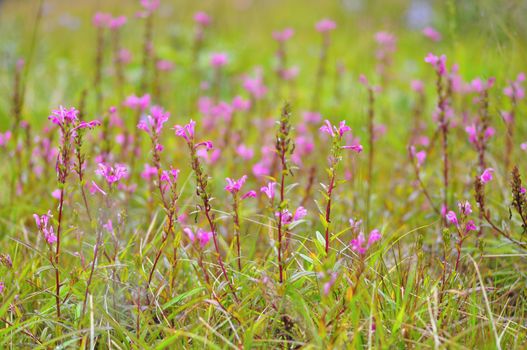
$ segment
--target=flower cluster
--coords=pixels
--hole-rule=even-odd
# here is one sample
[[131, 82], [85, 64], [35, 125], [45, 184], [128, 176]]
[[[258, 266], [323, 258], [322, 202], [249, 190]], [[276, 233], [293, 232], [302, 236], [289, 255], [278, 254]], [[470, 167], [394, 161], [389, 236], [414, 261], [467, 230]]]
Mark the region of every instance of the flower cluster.
[[212, 232], [199, 229], [194, 233], [191, 228], [188, 227], [183, 229], [183, 230], [191, 242], [193, 243], [197, 242], [201, 248], [201, 249], [205, 248], [207, 244], [208, 244], [212, 237]]
[[447, 222], [455, 226], [459, 230], [460, 234], [466, 235], [468, 232], [477, 230], [473, 220], [469, 220], [468, 217], [472, 212], [472, 208], [468, 200], [463, 202], [458, 202], [458, 207], [459, 219], [455, 212], [451, 210], [446, 213]]
[[113, 166], [102, 163], [98, 163], [98, 168], [95, 173], [102, 176], [110, 186], [115, 183], [128, 176], [128, 171], [125, 165], [120, 164], [116, 164]]
[[48, 211], [48, 213], [40, 216], [36, 214], [33, 215], [36, 225], [39, 230], [44, 236], [47, 242], [51, 245], [57, 242], [57, 237], [55, 234], [53, 227], [50, 222], [50, 218], [52, 217], [51, 212], [52, 211]]

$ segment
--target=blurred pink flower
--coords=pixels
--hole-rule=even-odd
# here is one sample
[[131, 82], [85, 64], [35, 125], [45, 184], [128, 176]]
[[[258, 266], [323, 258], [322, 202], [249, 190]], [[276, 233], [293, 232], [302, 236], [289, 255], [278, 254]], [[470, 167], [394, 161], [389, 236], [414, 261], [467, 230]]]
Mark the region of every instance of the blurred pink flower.
[[431, 27], [425, 27], [422, 31], [423, 35], [433, 41], [436, 42], [440, 41], [442, 37], [440, 33], [438, 31]]
[[204, 27], [208, 26], [211, 22], [211, 20], [210, 16], [206, 13], [202, 11], [199, 11], [194, 14], [193, 18], [196, 23]]
[[488, 168], [484, 170], [480, 177], [481, 182], [484, 184], [492, 180], [493, 179], [493, 175], [494, 169], [492, 168]]
[[323, 19], [316, 23], [315, 27], [318, 32], [323, 33], [331, 31], [335, 29], [336, 29], [336, 23], [333, 21], [329, 19]]
[[210, 65], [214, 67], [215, 68], [219, 68], [227, 64], [228, 62], [228, 55], [225, 53], [212, 53], [210, 57]]

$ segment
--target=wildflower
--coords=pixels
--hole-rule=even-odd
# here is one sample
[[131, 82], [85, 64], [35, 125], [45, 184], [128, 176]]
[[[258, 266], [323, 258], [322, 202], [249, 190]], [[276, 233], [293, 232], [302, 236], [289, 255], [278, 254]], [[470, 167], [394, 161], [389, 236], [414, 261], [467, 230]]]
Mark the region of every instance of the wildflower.
[[207, 13], [200, 11], [199, 11], [194, 14], [193, 18], [196, 23], [204, 27], [206, 27], [211, 23], [211, 19], [209, 15]]
[[55, 190], [51, 193], [52, 197], [56, 199], [60, 199], [61, 193], [60, 189], [57, 189]]
[[481, 182], [484, 184], [492, 180], [493, 179], [493, 175], [494, 169], [492, 168], [488, 168], [484, 170], [480, 177]]
[[11, 131], [6, 131], [4, 134], [0, 133], [0, 147], [2, 147], [6, 146], [9, 140], [10, 140], [12, 135]]
[[301, 220], [303, 218], [307, 215], [307, 210], [303, 207], [301, 206], [297, 208], [294, 214], [293, 219], [295, 221]]
[[424, 89], [424, 84], [422, 81], [418, 80], [412, 80], [411, 82], [411, 86], [412, 90], [418, 93], [423, 93]]
[[158, 170], [157, 167], [150, 166], [149, 164], [145, 164], [144, 166], [144, 170], [141, 174], [141, 178], [148, 180], [152, 179], [154, 176], [158, 174]]
[[241, 197], [242, 200], [248, 198], [255, 198], [257, 195], [256, 191], [252, 190], [248, 192]]
[[138, 97], [140, 96], [132, 95], [128, 96], [124, 103], [125, 106], [131, 109], [136, 110], [140, 110], [142, 111], [146, 109], [150, 105], [151, 99], [149, 94], [145, 94], [145, 95]]
[[109, 165], [102, 163], [98, 163], [98, 168], [95, 173], [105, 178], [108, 184], [110, 185], [119, 181], [128, 175], [128, 169], [123, 165], [117, 164], [113, 167]]
[[231, 103], [232, 109], [239, 111], [246, 111], [250, 109], [251, 107], [251, 101], [249, 100], [244, 99], [240, 96], [235, 96]]
[[456, 213], [453, 211], [448, 211], [447, 215], [446, 213], [446, 218], [448, 222], [457, 226], [459, 222]]
[[168, 60], [158, 60], [156, 64], [156, 68], [160, 71], [169, 72], [167, 71], [172, 71], [174, 68], [174, 63]]
[[254, 153], [253, 149], [248, 147], [243, 144], [241, 144], [236, 148], [236, 152], [242, 159], [247, 160], [253, 159]]
[[212, 237], [212, 232], [205, 231], [199, 228], [195, 234], [194, 233], [191, 229], [187, 227], [183, 230], [187, 235], [189, 239], [192, 243], [196, 243], [196, 238], [199, 244], [202, 249], [207, 245]]
[[193, 141], [195, 129], [195, 125], [196, 123], [191, 119], [189, 123], [188, 124], [184, 126], [176, 125], [174, 127], [175, 133], [176, 135], [181, 137], [187, 141], [187, 143], [189, 143]]
[[503, 93], [510, 98], [515, 100], [519, 100], [524, 98], [525, 96], [525, 91], [523, 85], [524, 80], [525, 82], [525, 74], [523, 73], [519, 73], [515, 81], [511, 82], [508, 86], [504, 88]]
[[294, 30], [290, 28], [285, 28], [284, 30], [280, 31], [274, 31], [272, 36], [274, 37], [272, 38], [279, 42], [284, 42], [288, 40], [293, 36], [294, 32]]
[[323, 19], [316, 23], [315, 27], [318, 32], [323, 33], [329, 32], [335, 29], [336, 29], [336, 23], [333, 21], [329, 19]]
[[109, 219], [106, 224], [103, 224], [103, 228], [104, 228], [110, 233], [114, 232], [113, 231], [113, 225], [111, 220]]
[[126, 24], [127, 20], [126, 16], [119, 16], [117, 17], [113, 17], [109, 19], [108, 26], [111, 29], [117, 29], [121, 27], [125, 24]]
[[375, 229], [370, 232], [367, 242], [363, 232], [361, 231], [356, 238], [351, 240], [351, 249], [361, 255], [364, 255], [371, 246], [376, 242], [380, 240], [382, 236], [381, 235], [379, 230]]
[[57, 237], [55, 234], [53, 227], [50, 223], [50, 218], [52, 217], [51, 212], [52, 211], [48, 211], [48, 213], [40, 216], [36, 214], [33, 215], [36, 225], [40, 232], [42, 232], [47, 242], [51, 245], [57, 242]]
[[151, 109], [151, 114], [146, 117], [146, 120], [142, 119], [137, 126], [138, 128], [147, 132], [151, 134], [153, 133], [158, 134], [160, 133], [163, 126], [170, 117], [170, 113], [165, 111], [164, 109], [158, 106], [153, 106]]
[[111, 15], [106, 13], [98, 12], [93, 16], [92, 20], [92, 24], [96, 27], [102, 28], [103, 27], [107, 27], [112, 19]]
[[428, 38], [435, 42], [436, 42], [440, 41], [442, 37], [440, 33], [438, 31], [431, 27], [425, 27], [422, 31], [423, 35]]
[[101, 189], [94, 181], [91, 181], [91, 185], [89, 189], [90, 193], [93, 195], [97, 192], [101, 193], [104, 196], [106, 196], [106, 192]]
[[152, 13], [153, 12], [158, 8], [160, 4], [160, 0], [141, 0], [141, 5], [148, 13]]
[[266, 186], [262, 187], [261, 186], [260, 192], [265, 193], [265, 194], [270, 200], [274, 199], [275, 193], [275, 188], [276, 182], [269, 182]]
[[227, 64], [228, 62], [228, 55], [225, 53], [213, 53], [210, 58], [210, 65], [214, 67], [215, 68], [219, 68]]
[[425, 58], [425, 62], [431, 64], [436, 70], [438, 74], [442, 76], [446, 74], [446, 56], [444, 55], [439, 56], [439, 57], [434, 55], [430, 52]]
[[247, 178], [247, 176], [245, 175], [238, 180], [233, 180], [229, 178], [226, 178], [227, 184], [225, 187], [225, 190], [234, 194], [235, 193], [239, 192], [241, 188], [245, 182]]

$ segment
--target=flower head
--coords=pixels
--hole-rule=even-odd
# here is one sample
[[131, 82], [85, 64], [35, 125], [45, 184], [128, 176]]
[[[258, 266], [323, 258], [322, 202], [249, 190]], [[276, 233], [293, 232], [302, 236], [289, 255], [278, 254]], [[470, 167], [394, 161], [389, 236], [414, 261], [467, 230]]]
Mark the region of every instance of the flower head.
[[261, 186], [260, 192], [265, 194], [270, 200], [274, 199], [275, 193], [275, 187], [276, 183], [274, 182], [269, 182], [266, 186], [262, 187]]
[[232, 193], [233, 194], [238, 193], [245, 182], [247, 178], [246, 174], [239, 179], [240, 180], [235, 180], [228, 178], [226, 178], [227, 185], [225, 186], [225, 190]]
[[480, 177], [481, 182], [484, 184], [492, 180], [493, 179], [493, 175], [494, 169], [492, 168], [488, 168], [484, 170]]
[[285, 28], [284, 30], [280, 31], [274, 31], [272, 35], [275, 40], [279, 42], [284, 42], [288, 40], [293, 36], [294, 32], [294, 30], [290, 28]]
[[336, 23], [333, 21], [329, 19], [323, 19], [316, 23], [315, 27], [318, 32], [323, 33], [329, 32], [335, 29], [336, 29]]
[[215, 68], [219, 68], [227, 64], [228, 62], [228, 55], [225, 53], [213, 53], [210, 58], [210, 65]]
[[121, 164], [117, 164], [113, 167], [109, 165], [102, 163], [98, 163], [98, 168], [95, 173], [103, 177], [104, 177], [108, 184], [110, 185], [119, 181], [128, 175], [128, 171], [126, 167]]
[[179, 125], [175, 125], [174, 127], [175, 133], [176, 135], [181, 137], [187, 141], [189, 143], [193, 141], [194, 137], [195, 130], [195, 126], [196, 122], [191, 119], [189, 123], [183, 126]]
[[193, 18], [196, 23], [204, 27], [206, 27], [211, 23], [211, 19], [209, 15], [206, 13], [202, 11], [199, 11], [194, 14]]
[[36, 225], [39, 230], [44, 236], [47, 242], [51, 245], [57, 242], [57, 236], [55, 235], [53, 227], [50, 222], [50, 218], [52, 217], [50, 210], [48, 213], [40, 216], [36, 214], [33, 215]]
[[425, 58], [425, 62], [431, 64], [436, 70], [439, 75], [445, 75], [446, 73], [446, 55], [436, 56], [431, 53], [429, 53]]
[[422, 31], [423, 35], [433, 41], [436, 42], [440, 41], [442, 37], [440, 33], [438, 31], [431, 27], [425, 27]]

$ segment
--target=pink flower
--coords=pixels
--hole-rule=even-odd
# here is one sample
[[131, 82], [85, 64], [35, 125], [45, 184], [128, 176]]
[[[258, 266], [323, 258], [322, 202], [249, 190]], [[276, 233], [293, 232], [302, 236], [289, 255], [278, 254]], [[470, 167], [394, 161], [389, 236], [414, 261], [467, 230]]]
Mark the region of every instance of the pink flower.
[[110, 22], [112, 18], [110, 14], [99, 12], [97, 12], [93, 17], [92, 22], [95, 27], [108, 27]]
[[192, 243], [194, 243], [195, 239], [195, 236], [191, 228], [187, 227], [183, 229], [184, 232]]
[[213, 53], [210, 58], [210, 65], [214, 67], [215, 68], [219, 68], [227, 64], [228, 62], [228, 55], [225, 53]]
[[108, 27], [111, 29], [117, 29], [121, 27], [125, 24], [126, 24], [127, 20], [126, 16], [117, 16], [119, 17], [114, 17], [110, 19], [108, 23]]
[[456, 225], [459, 223], [455, 212], [453, 211], [448, 211], [447, 215], [446, 213], [446, 218], [449, 223]]
[[377, 229], [375, 229], [370, 232], [368, 240], [368, 246], [370, 246], [381, 239], [381, 234], [379, 230]]
[[493, 175], [494, 169], [492, 168], [488, 168], [484, 170], [480, 177], [481, 182], [484, 184], [492, 180], [493, 179]]
[[91, 181], [91, 185], [89, 189], [90, 193], [90, 194], [94, 195], [97, 192], [101, 193], [104, 196], [106, 196], [106, 192], [101, 189], [94, 181]]
[[317, 31], [321, 33], [325, 33], [333, 30], [336, 29], [336, 23], [333, 21], [329, 19], [323, 19], [316, 23], [315, 27]]
[[184, 126], [176, 125], [174, 126], [175, 134], [183, 138], [188, 142], [192, 142], [194, 137], [195, 127], [195, 122], [191, 119], [189, 123]]
[[440, 41], [442, 37], [440, 33], [433, 28], [431, 27], [425, 27], [422, 31], [422, 32], [424, 35], [426, 37], [430, 39], [435, 42], [436, 42]]
[[472, 213], [472, 209], [470, 203], [467, 201], [463, 202], [458, 202], [458, 206], [459, 210], [460, 213], [466, 216]]
[[168, 60], [158, 60], [156, 64], [156, 68], [160, 71], [167, 72], [172, 71], [174, 68], [174, 63]]
[[422, 81], [418, 80], [412, 80], [411, 82], [411, 86], [412, 90], [418, 93], [422, 93], [424, 90], [424, 84]]
[[525, 91], [523, 85], [524, 80], [525, 82], [525, 74], [523, 73], [519, 73], [515, 81], [511, 82], [510, 83], [507, 87], [505, 87], [503, 91], [505, 95], [512, 99], [519, 100], [524, 98], [525, 96]]
[[197, 233], [197, 237], [201, 248], [203, 249], [208, 243], [211, 240], [213, 233], [209, 231], [206, 231], [199, 229]]
[[417, 163], [420, 167], [424, 162], [426, 158], [426, 151], [423, 150], [418, 152], [415, 155], [417, 162]]
[[276, 183], [274, 182], [269, 182], [266, 186], [262, 187], [261, 186], [260, 192], [265, 194], [270, 200], [274, 199], [275, 193], [275, 187]]
[[249, 100], [244, 99], [240, 96], [236, 96], [232, 101], [231, 103], [232, 109], [239, 111], [246, 111], [250, 109], [251, 105], [251, 101]]
[[527, 142], [522, 143], [520, 144], [520, 148], [524, 151], [527, 151]]
[[136, 110], [145, 110], [150, 105], [151, 99], [149, 94], [146, 94], [140, 97], [133, 95], [130, 96], [125, 100], [124, 105], [129, 108]]
[[322, 118], [320, 113], [308, 111], [303, 113], [303, 120], [307, 123], [316, 123], [320, 122], [321, 118]]
[[257, 194], [256, 191], [252, 190], [248, 192], [241, 197], [242, 200], [248, 198], [256, 198]]
[[425, 58], [425, 62], [430, 64], [435, 68], [439, 75], [445, 75], [446, 73], [446, 56], [444, 55], [439, 56], [439, 57], [434, 55], [430, 52]]
[[51, 245], [57, 242], [57, 238], [54, 232], [53, 226], [50, 223], [50, 219], [52, 216], [50, 211], [48, 211], [48, 213], [41, 216], [40, 216], [36, 214], [33, 215], [35, 220], [36, 225], [40, 232], [42, 232], [47, 242]]
[[109, 219], [106, 224], [103, 225], [103, 229], [104, 228], [110, 233], [114, 232], [113, 231], [113, 225], [111, 220]]
[[12, 135], [11, 131], [6, 131], [4, 134], [0, 133], [0, 147], [2, 147], [6, 146], [9, 140], [10, 140]]
[[164, 182], [171, 184], [175, 184], [176, 183], [179, 176], [180, 171], [181, 170], [172, 168], [168, 171], [169, 170], [163, 170], [161, 174], [160, 179], [163, 183]]
[[158, 169], [155, 167], [148, 165], [150, 164], [145, 164], [144, 166], [144, 170], [141, 174], [141, 177], [146, 180], [150, 180], [151, 179], [158, 174]]
[[78, 120], [78, 111], [73, 107], [69, 109], [65, 108], [61, 105], [58, 110], [53, 110], [51, 115], [48, 118], [52, 123], [57, 125], [62, 126], [66, 124], [73, 124], [77, 122]]
[[148, 12], [151, 13], [155, 11], [159, 6], [160, 4], [160, 0], [141, 0], [141, 4], [144, 9]]
[[249, 77], [244, 77], [243, 80], [243, 85], [244, 89], [248, 91], [255, 99], [260, 99], [264, 97], [267, 92], [267, 87], [264, 85], [262, 77], [259, 75], [253, 78]]
[[118, 61], [121, 63], [126, 64], [130, 63], [132, 59], [132, 55], [130, 51], [124, 48], [121, 48], [118, 52]]
[[235, 193], [239, 192], [241, 188], [245, 182], [247, 178], [246, 174], [239, 179], [240, 180], [235, 180], [228, 178], [226, 178], [227, 185], [225, 186], [225, 190], [234, 194]]
[[272, 35], [275, 40], [279, 42], [284, 42], [288, 40], [293, 36], [294, 32], [294, 30], [290, 28], [287, 28], [281, 31], [274, 31]]
[[477, 229], [476, 225], [475, 225], [473, 220], [470, 220], [466, 223], [465, 228], [465, 233], [467, 233], [471, 231], [476, 231]]
[[293, 221], [297, 221], [302, 219], [303, 218], [307, 215], [307, 211], [304, 207], [300, 206], [296, 209], [296, 210], [293, 217]]
[[193, 18], [196, 23], [204, 27], [206, 27], [211, 23], [211, 19], [209, 15], [206, 13], [202, 11], [199, 11], [194, 14]]
[[51, 195], [52, 195], [52, 197], [56, 199], [60, 199], [61, 193], [60, 189], [57, 189], [53, 191]]
[[170, 116], [170, 113], [165, 111], [164, 109], [158, 106], [153, 106], [151, 109], [151, 114], [146, 117], [146, 120], [142, 119], [137, 126], [138, 128], [147, 132], [150, 134], [156, 133], [155, 134], [159, 135], [161, 131], [163, 126], [168, 120]]
[[119, 181], [128, 175], [128, 169], [123, 165], [117, 164], [113, 167], [109, 165], [102, 163], [98, 163], [98, 168], [95, 173], [105, 178], [108, 184], [110, 185]]
[[249, 148], [243, 144], [240, 144], [236, 149], [236, 153], [242, 158], [245, 160], [249, 160], [253, 158], [254, 154], [254, 152], [252, 148]]

